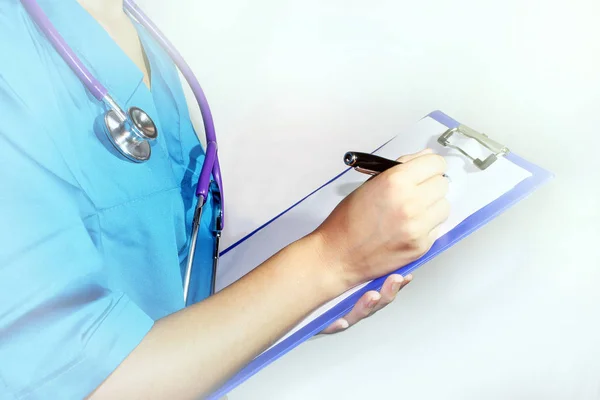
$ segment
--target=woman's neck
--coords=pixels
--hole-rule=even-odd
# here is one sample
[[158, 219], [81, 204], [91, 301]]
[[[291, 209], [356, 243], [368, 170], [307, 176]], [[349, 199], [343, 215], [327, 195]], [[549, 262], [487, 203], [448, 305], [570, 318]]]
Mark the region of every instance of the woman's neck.
[[82, 7], [96, 19], [102, 21], [111, 20], [115, 18], [123, 16], [123, 0], [77, 0]]
[[123, 0], [77, 0], [82, 7], [102, 26], [107, 33], [136, 65], [143, 73], [146, 86], [150, 88], [150, 72], [149, 67], [146, 63], [143, 50], [135, 27], [123, 9]]

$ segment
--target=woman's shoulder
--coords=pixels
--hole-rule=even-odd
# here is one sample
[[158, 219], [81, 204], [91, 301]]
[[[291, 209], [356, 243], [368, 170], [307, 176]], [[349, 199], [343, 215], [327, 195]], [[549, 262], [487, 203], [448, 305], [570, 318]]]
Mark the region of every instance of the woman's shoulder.
[[3, 85], [6, 93], [7, 87], [23, 102], [38, 98], [39, 94], [32, 89], [45, 79], [44, 66], [47, 62], [44, 58], [48, 44], [40, 40], [41, 35], [37, 27], [28, 15], [19, 0], [5, 0], [0, 2], [0, 55], [0, 76], [3, 81]]
[[18, 0], [0, 0], [0, 74], [0, 110], [2, 110], [2, 122], [0, 126], [0, 139], [3, 143], [0, 147], [1, 163], [4, 170], [23, 164], [36, 165], [49, 171], [65, 180], [72, 180], [71, 174], [67, 169], [48, 132], [56, 127], [59, 118], [52, 118], [56, 102], [55, 85], [48, 67], [52, 61], [49, 57], [51, 45], [44, 40], [39, 31]]

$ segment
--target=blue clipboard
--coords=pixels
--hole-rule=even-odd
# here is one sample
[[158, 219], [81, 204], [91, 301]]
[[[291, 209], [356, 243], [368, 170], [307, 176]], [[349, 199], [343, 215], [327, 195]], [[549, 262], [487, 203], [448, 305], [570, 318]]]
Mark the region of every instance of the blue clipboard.
[[[524, 159], [513, 152], [509, 152], [505, 158], [530, 172], [531, 176], [521, 182], [511, 190], [470, 216], [453, 229], [437, 240], [428, 253], [421, 258], [399, 269], [395, 273], [406, 275], [419, 267], [474, 232], [529, 195], [543, 184], [550, 180], [553, 176], [550, 172]], [[210, 396], [209, 399], [219, 399], [262, 369], [321, 331], [336, 320], [349, 312], [364, 293], [371, 290], [380, 290], [387, 275], [371, 282], [363, 288], [342, 301], [334, 307], [284, 340], [260, 355], [252, 361]], [[309, 197], [334, 181], [350, 170], [350, 168], [343, 172], [292, 206], [242, 239], [221, 252], [222, 256], [246, 240], [301, 203]], [[461, 124], [442, 112], [438, 110], [427, 115], [450, 129], [458, 128]]]

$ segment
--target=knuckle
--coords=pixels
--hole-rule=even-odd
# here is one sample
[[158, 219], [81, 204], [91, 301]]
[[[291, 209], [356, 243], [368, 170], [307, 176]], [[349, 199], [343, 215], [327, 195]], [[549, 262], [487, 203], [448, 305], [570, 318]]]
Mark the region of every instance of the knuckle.
[[[414, 220], [418, 213], [418, 209], [417, 205], [409, 202], [404, 202], [398, 206], [397, 210], [397, 214], [398, 218], [404, 221], [410, 221]], [[411, 226], [416, 225], [412, 222], [406, 226]]]
[[[388, 202], [392, 205], [402, 205], [408, 200], [407, 193], [411, 192], [408, 182], [404, 174], [401, 172], [393, 172], [384, 177], [381, 182], [382, 185], [381, 192], [385, 197]], [[397, 209], [397, 206], [394, 208]]]
[[420, 240], [422, 236], [421, 231], [417, 222], [413, 220], [408, 220], [410, 221], [405, 222], [404, 229], [403, 234], [404, 232], [404, 238], [407, 243], [413, 248]]
[[402, 189], [406, 187], [408, 183], [406, 176], [405, 169], [402, 165], [394, 168], [388, 176], [388, 186], [395, 190]]
[[389, 192], [393, 192], [396, 185], [397, 185], [397, 181], [396, 172], [392, 170], [391, 170], [387, 173], [381, 174], [378, 178], [385, 191]]

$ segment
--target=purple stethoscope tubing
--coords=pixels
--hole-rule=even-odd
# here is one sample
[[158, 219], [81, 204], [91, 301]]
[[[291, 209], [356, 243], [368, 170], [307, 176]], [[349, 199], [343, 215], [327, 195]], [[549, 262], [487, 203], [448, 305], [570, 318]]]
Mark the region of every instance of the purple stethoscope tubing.
[[94, 97], [100, 101], [102, 101], [108, 93], [107, 89], [96, 79], [74, 53], [50, 21], [44, 12], [35, 0], [20, 0], [23, 6], [61, 56]]
[[[160, 44], [173, 60], [190, 86], [199, 106], [202, 115], [207, 145], [218, 149], [213, 118], [207, 99], [197, 79], [189, 66], [174, 46], [156, 26], [140, 9], [132, 0], [124, 0], [125, 8]], [[100, 101], [104, 101], [108, 95], [108, 91], [89, 71], [61, 36], [35, 0], [21, 0], [23, 6], [61, 56], [93, 96]], [[197, 184], [196, 193], [199, 202], [203, 204], [207, 199], [210, 186], [211, 173], [219, 189], [221, 214], [219, 230], [223, 229], [224, 221], [224, 202], [222, 178], [217, 151], [208, 151], [206, 155]]]

